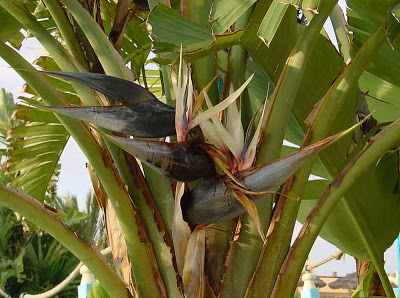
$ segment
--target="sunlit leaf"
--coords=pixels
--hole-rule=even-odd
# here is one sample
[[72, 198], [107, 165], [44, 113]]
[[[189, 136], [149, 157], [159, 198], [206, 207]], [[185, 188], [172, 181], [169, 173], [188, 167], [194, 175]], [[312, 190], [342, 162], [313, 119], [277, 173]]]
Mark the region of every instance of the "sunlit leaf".
[[211, 33], [208, 29], [197, 24], [184, 17], [172, 9], [162, 4], [158, 4], [152, 11], [148, 20], [152, 27], [152, 35], [158, 39], [179, 46], [181, 43], [184, 48], [196, 44], [201, 44], [206, 45], [215, 40]]
[[264, 42], [268, 47], [276, 33], [279, 26], [282, 21], [287, 9], [288, 9], [288, 5], [277, 1], [273, 1], [266, 14], [262, 22], [258, 31], [258, 35]]
[[98, 280], [92, 285], [92, 286], [87, 296], [89, 298], [110, 298], [110, 297]]
[[221, 34], [227, 30], [240, 16], [256, 2], [256, 0], [248, 0], [244, 1], [234, 0], [217, 0], [213, 2], [213, 6], [210, 17], [214, 21], [213, 26], [213, 31], [217, 34]]

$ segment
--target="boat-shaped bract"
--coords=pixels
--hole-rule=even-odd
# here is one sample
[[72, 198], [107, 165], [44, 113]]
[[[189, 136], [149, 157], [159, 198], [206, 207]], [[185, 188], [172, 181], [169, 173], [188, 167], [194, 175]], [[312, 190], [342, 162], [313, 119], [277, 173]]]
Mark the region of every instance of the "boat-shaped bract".
[[[185, 194], [181, 204], [185, 221], [192, 227], [201, 224], [209, 224], [216, 223], [228, 220], [238, 216], [246, 211], [244, 206], [236, 199], [232, 191], [226, 184], [233, 183], [230, 178], [226, 177], [216, 177], [202, 181], [191, 191]], [[338, 138], [341, 134], [337, 134], [320, 142], [316, 143], [278, 160], [237, 173], [235, 176], [240, 183], [245, 187], [247, 191], [261, 193], [275, 190], [294, 174], [310, 157]], [[252, 195], [255, 200], [261, 198], [261, 195]]]
[[216, 176], [214, 164], [212, 159], [204, 149], [204, 144], [197, 140], [193, 140], [180, 143], [170, 143], [155, 141], [129, 139], [102, 133], [104, 137], [151, 167], [163, 175], [175, 180], [183, 182], [189, 182], [203, 178], [207, 179]]
[[150, 138], [156, 138], [170, 136], [175, 134], [175, 109], [159, 101], [151, 92], [137, 84], [118, 78], [101, 74], [93, 73], [53, 72], [41, 71], [45, 74], [76, 82], [89, 87], [102, 93], [123, 104], [122, 105], [108, 106], [78, 107], [48, 107], [53, 111], [60, 114], [81, 119], [88, 122], [110, 130], [126, 134], [137, 137]]
[[149, 100], [158, 100], [151, 92], [139, 85], [123, 79], [98, 73], [76, 72], [41, 71], [38, 72], [66, 80], [75, 82], [91, 88], [121, 103], [132, 103]]
[[175, 109], [158, 101], [149, 100], [125, 105], [109, 106], [77, 107], [49, 107], [53, 112], [71, 117], [78, 118], [90, 123], [109, 130], [122, 133], [133, 136], [143, 138], [157, 138], [175, 135]]

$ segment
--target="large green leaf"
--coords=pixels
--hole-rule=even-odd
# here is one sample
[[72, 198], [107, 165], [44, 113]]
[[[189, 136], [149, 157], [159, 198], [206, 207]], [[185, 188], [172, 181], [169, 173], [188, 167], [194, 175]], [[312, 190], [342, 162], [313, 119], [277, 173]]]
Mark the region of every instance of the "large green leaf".
[[213, 6], [210, 17], [214, 21], [213, 26], [213, 31], [217, 34], [222, 34], [248, 9], [257, 1], [255, 0], [244, 0], [246, 1], [238, 0], [214, 0]]
[[[393, 191], [398, 180], [397, 173], [396, 154], [392, 153], [388, 153], [381, 159], [377, 165], [370, 168], [358, 181], [347, 195], [347, 200], [352, 200], [358, 207], [358, 213], [362, 215], [368, 227], [369, 231], [373, 236], [380, 252], [384, 252], [393, 242], [398, 235], [400, 224], [396, 217], [400, 210], [400, 199], [398, 195], [394, 195]], [[324, 238], [345, 252], [353, 256], [363, 259], [369, 259], [369, 256], [363, 244], [362, 238], [355, 227], [355, 221], [358, 220], [352, 212], [348, 205], [342, 199], [332, 212], [320, 234]], [[298, 219], [303, 221], [316, 202], [315, 198], [302, 201]]]
[[[368, 3], [372, 1], [363, 1], [359, 2], [354, 0], [349, 2], [350, 7], [354, 6], [355, 11], [348, 10], [349, 22], [350, 29], [354, 32], [351, 48], [351, 53], [352, 57], [354, 54], [376, 29], [378, 25], [372, 20], [380, 20], [384, 21], [386, 17], [386, 11], [394, 1], [390, 0]], [[384, 44], [367, 68], [367, 71], [374, 75], [395, 85], [400, 86], [400, 62], [398, 58], [400, 54], [400, 42], [398, 41], [394, 43], [394, 48], [388, 43]], [[365, 8], [366, 5], [371, 5], [367, 8]], [[382, 11], [384, 7], [386, 10]]]
[[0, 41], [4, 42], [6, 41], [10, 42], [10, 44], [16, 48], [20, 48], [22, 44], [22, 40], [24, 39], [24, 35], [20, 32], [21, 27], [22, 28], [21, 24], [4, 9], [5, 8], [0, 7], [0, 19], [2, 20], [0, 23]]
[[[295, 107], [289, 123], [285, 138], [290, 141], [296, 144], [300, 144], [308, 127], [303, 121], [313, 109], [315, 104], [323, 97], [334, 79], [343, 69], [344, 63], [331, 44], [326, 42], [326, 38], [321, 35], [317, 42], [313, 54], [313, 60], [310, 62], [295, 101]], [[308, 213], [331, 180], [330, 179], [336, 175], [340, 169], [343, 161], [348, 153], [351, 142], [351, 136], [344, 141], [337, 143], [320, 153], [318, 158], [315, 163], [312, 173], [330, 180], [310, 181], [303, 196], [304, 203], [300, 207], [299, 219], [303, 221]], [[362, 238], [354, 236], [354, 233], [347, 237], [348, 221], [332, 220], [327, 222], [321, 234], [326, 240], [340, 247], [345, 251], [353, 254], [357, 253], [355, 246], [359, 248], [363, 246]], [[341, 130], [352, 125], [354, 120], [354, 115], [357, 102], [357, 95], [355, 91], [349, 98], [341, 113], [340, 113], [331, 129], [330, 134]], [[337, 207], [341, 213], [341, 217], [352, 218], [349, 208], [341, 201]], [[374, 201], [365, 204], [372, 204], [378, 200], [369, 195], [368, 200]], [[362, 250], [358, 254], [359, 257], [367, 257]], [[338, 216], [336, 212], [330, 217], [334, 219]], [[366, 198], [357, 198], [357, 200], [363, 201]], [[373, 225], [373, 221], [368, 221], [370, 225]], [[284, 148], [285, 154], [288, 150]], [[370, 181], [371, 185], [375, 183]], [[318, 81], [318, 85], [314, 84]]]
[[360, 89], [364, 92], [368, 92], [366, 98], [369, 108], [373, 113], [373, 117], [379, 122], [381, 123], [395, 120], [400, 118], [400, 87], [392, 84], [369, 73], [365, 72], [361, 77], [359, 81]]
[[346, 2], [348, 6], [374, 27], [377, 28], [384, 23], [388, 12], [388, 9], [400, 1], [396, 0], [382, 0], [378, 1], [372, 0], [347, 0]]
[[[286, 131], [285, 139], [295, 144], [300, 145], [303, 139], [304, 134], [307, 130], [308, 126], [305, 122], [306, 117], [312, 112], [316, 103], [323, 98], [326, 92], [330, 87], [332, 82], [343, 69], [344, 65], [343, 59], [338, 55], [332, 44], [328, 42], [324, 36], [320, 34], [312, 54], [312, 58], [306, 70], [294, 103], [293, 116], [290, 120], [287, 132]], [[329, 167], [334, 167], [336, 172], [348, 152], [351, 141], [351, 137], [347, 137], [345, 141], [334, 144], [320, 155], [320, 159], [325, 157], [325, 162], [329, 163]], [[336, 119], [334, 124], [331, 129], [330, 135], [347, 128], [353, 125], [353, 119], [357, 100], [355, 92], [347, 101], [346, 105]], [[316, 161], [313, 171], [313, 174], [326, 178], [330, 176], [320, 161]], [[304, 27], [299, 26], [300, 35]]]
[[[381, 253], [391, 244], [397, 235], [400, 227], [393, 219], [400, 210], [400, 206], [393, 196], [393, 191], [397, 178], [393, 154], [389, 158], [382, 159], [378, 165], [369, 169], [360, 180], [346, 195], [346, 200], [351, 200], [359, 209], [368, 228], [377, 241]], [[316, 51], [313, 56], [315, 63], [311, 63], [296, 99], [293, 119], [286, 136], [290, 141], [299, 144], [299, 135], [308, 128], [303, 121], [311, 110], [318, 99], [322, 97], [332, 81], [341, 70], [344, 65], [332, 46], [325, 42], [317, 44]], [[355, 229], [351, 229], [359, 219], [353, 212], [352, 208], [342, 199], [330, 216], [320, 234], [323, 238], [337, 246], [344, 251], [359, 258], [365, 259], [370, 258], [364, 247], [362, 236]], [[338, 143], [320, 153], [312, 172], [329, 180], [309, 183], [303, 197], [298, 219], [303, 222], [319, 197], [328, 185], [332, 178], [336, 176], [341, 168], [343, 162], [349, 151], [351, 138], [343, 143]], [[357, 104], [356, 89], [351, 97], [350, 96], [331, 129], [331, 133], [337, 130], [352, 124], [354, 120], [355, 109]], [[381, 86], [373, 86], [383, 82], [373, 77], [375, 84], [368, 86], [372, 89], [383, 92], [385, 89]], [[362, 86], [367, 83], [368, 76], [363, 76], [360, 80]], [[388, 90], [392, 91], [395, 86], [391, 85]], [[385, 93], [379, 95], [384, 98]], [[318, 82], [317, 88], [314, 82]]]
[[158, 4], [149, 17], [149, 22], [152, 26], [152, 31], [151, 33], [154, 38], [154, 52], [161, 55], [155, 59], [158, 64], [168, 64], [175, 63], [178, 59], [180, 50], [182, 45], [183, 54], [188, 61], [193, 61], [213, 54], [219, 51], [238, 43], [240, 38], [244, 35], [242, 31], [213, 36], [210, 30], [195, 23], [162, 4]]
[[[227, 33], [223, 35], [216, 35], [215, 40], [209, 44], [200, 43], [198, 44], [193, 44], [189, 49], [187, 48], [184, 49], [183, 56], [189, 61], [193, 61], [213, 54], [217, 52], [225, 49], [238, 43], [244, 32], [242, 31], [237, 31], [232, 33]], [[158, 63], [163, 64], [169, 64], [169, 61], [173, 59], [177, 60], [179, 56], [180, 51], [180, 47], [163, 42], [155, 42], [154, 47], [155, 53], [163, 53], [162, 58], [156, 59]]]
[[265, 8], [260, 13], [256, 12], [260, 5], [258, 5], [247, 28], [246, 29], [241, 41], [243, 45], [249, 53], [252, 58], [256, 62], [262, 67], [270, 79], [275, 83], [277, 82], [282, 70], [289, 55], [296, 42], [296, 36], [298, 28], [296, 18], [296, 9], [289, 5], [286, 13], [278, 28], [271, 44], [267, 47], [260, 39], [258, 35], [258, 29], [261, 23], [264, 19], [269, 7]]
[[273, 1], [266, 14], [262, 22], [258, 31], [259, 37], [264, 41], [267, 46], [269, 46], [277, 31], [288, 8], [288, 5], [277, 1]]
[[209, 29], [199, 25], [184, 17], [172, 9], [163, 4], [159, 4], [154, 8], [149, 17], [148, 21], [152, 27], [152, 36], [159, 40], [167, 42], [177, 46], [182, 45], [185, 49], [193, 45], [198, 44], [207, 45], [215, 40]]
[[[38, 111], [33, 108], [29, 108], [25, 106], [21, 106], [19, 110], [17, 108], [16, 116], [28, 121], [28, 125], [15, 128], [9, 132], [9, 137], [17, 140], [9, 145], [7, 167], [10, 172], [14, 174], [10, 184], [13, 187], [21, 189], [39, 201], [44, 201], [44, 196], [55, 175], [58, 161], [69, 137], [68, 133], [62, 125], [58, 124], [58, 119], [56, 123], [44, 122], [54, 120], [54, 115], [48, 112]], [[39, 115], [44, 115], [40, 122], [36, 122]]]

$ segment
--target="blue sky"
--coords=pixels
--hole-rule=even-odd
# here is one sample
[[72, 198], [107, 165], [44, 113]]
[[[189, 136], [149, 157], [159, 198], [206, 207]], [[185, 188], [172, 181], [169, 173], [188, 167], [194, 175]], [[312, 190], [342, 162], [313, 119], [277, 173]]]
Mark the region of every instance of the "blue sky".
[[[91, 183], [86, 168], [87, 159], [71, 137], [60, 159], [62, 165], [58, 185], [58, 191], [59, 195], [63, 196], [69, 193], [74, 194], [83, 202], [85, 200], [87, 192], [91, 189]], [[24, 82], [0, 57], [0, 88], [4, 88], [9, 92], [13, 93], [15, 99], [19, 96]], [[342, 276], [355, 271], [355, 263], [352, 257], [346, 256], [345, 260], [333, 261], [314, 270], [314, 274], [319, 275], [329, 275], [334, 271], [338, 272], [338, 275]], [[337, 248], [320, 238], [319, 238], [315, 244], [310, 254], [309, 258], [314, 261], [318, 261], [337, 251]], [[37, 57], [44, 54], [40, 49], [42, 47], [32, 38], [25, 41], [20, 53], [30, 62], [33, 62]], [[393, 245], [385, 255], [387, 272], [395, 272], [397, 269], [397, 260], [396, 245]], [[300, 230], [301, 225], [297, 223], [294, 235]], [[328, 23], [327, 28], [328, 34], [333, 34]], [[344, 0], [340, 1], [342, 7]]]

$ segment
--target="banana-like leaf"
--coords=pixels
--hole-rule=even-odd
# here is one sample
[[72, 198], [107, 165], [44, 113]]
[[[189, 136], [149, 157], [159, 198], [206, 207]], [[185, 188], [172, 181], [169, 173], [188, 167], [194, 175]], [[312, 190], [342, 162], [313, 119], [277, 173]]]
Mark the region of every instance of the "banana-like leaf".
[[[193, 61], [212, 54], [238, 43], [240, 38], [244, 33], [241, 31], [213, 36], [210, 30], [199, 25], [182, 16], [171, 9], [162, 4], [158, 4], [149, 17], [149, 22], [152, 26], [152, 34], [155, 39], [154, 46], [155, 52], [161, 54], [160, 57], [153, 59], [162, 64], [170, 64], [170, 60], [175, 60], [179, 58], [180, 47], [182, 42], [183, 51], [183, 55], [189, 61]], [[188, 28], [190, 28], [190, 34], [188, 34]]]
[[205, 46], [209, 44], [215, 40], [210, 30], [184, 17], [172, 9], [163, 4], [158, 4], [152, 11], [148, 19], [149, 24], [152, 26], [152, 32], [151, 34], [159, 40], [168, 42], [176, 46], [181, 46], [191, 48], [191, 46], [201, 44]]
[[[190, 192], [185, 194], [182, 200], [182, 208], [185, 221], [192, 227], [199, 224], [208, 224], [221, 222], [235, 217], [243, 213], [245, 209], [241, 203], [236, 198], [232, 191], [227, 185], [230, 179], [225, 177], [219, 177], [202, 181]], [[273, 191], [288, 179], [307, 161], [309, 157], [316, 153], [337, 139], [341, 135], [338, 134], [313, 145], [311, 145], [295, 153], [275, 161], [253, 168], [246, 170], [235, 175], [237, 180], [241, 182], [249, 193], [255, 194], [254, 199], [258, 198], [257, 194]]]
[[28, 121], [34, 122], [55, 123], [60, 123], [56, 116], [52, 113], [47, 112], [49, 111], [44, 111], [40, 109], [36, 109], [29, 106], [22, 105], [18, 105], [13, 114], [13, 117], [23, 120]]
[[100, 298], [98, 297], [105, 298], [111, 298], [103, 287], [97, 279], [91, 288], [87, 296], [89, 298]]
[[8, 171], [14, 175], [10, 183], [11, 186], [23, 190], [30, 195], [39, 201], [43, 201], [46, 191], [53, 183], [52, 181], [57, 170], [57, 164], [60, 156], [69, 138], [69, 134], [65, 129], [51, 113], [38, 110], [34, 108], [25, 106], [18, 106], [14, 114], [15, 118], [26, 120], [28, 124], [24, 126], [17, 127], [8, 132], [8, 137], [13, 139], [8, 148], [8, 154], [7, 167]]
[[[250, 21], [250, 24], [256, 25], [247, 27], [241, 41], [243, 45], [257, 64], [259, 64], [267, 74], [270, 79], [275, 83], [277, 82], [287, 59], [296, 42], [296, 32], [298, 27], [296, 19], [296, 9], [289, 7], [274, 37], [274, 41], [267, 47], [265, 43], [260, 43], [260, 39], [257, 33], [259, 28], [257, 24], [261, 24], [264, 19], [269, 7], [263, 9], [259, 6], [257, 6]], [[261, 13], [257, 13], [258, 8], [262, 9]], [[287, 46], [282, 47], [283, 43]]]
[[146, 89], [137, 84], [119, 78], [97, 73], [59, 72], [39, 71], [42, 73], [52, 76], [58, 77], [67, 80], [76, 82], [89, 87], [100, 92], [105, 95], [110, 97], [121, 103], [135, 103], [148, 100], [156, 100], [156, 97]]
[[[393, 47], [388, 43], [384, 44], [367, 68], [367, 71], [375, 76], [387, 81], [390, 83], [400, 87], [400, 63], [398, 58], [400, 54], [400, 42], [398, 41], [394, 43]], [[375, 30], [374, 23], [369, 23], [367, 22], [370, 18], [365, 17], [364, 19], [353, 11], [349, 10], [348, 12], [349, 18], [349, 24], [350, 28], [354, 33], [350, 51], [352, 56], [356, 52]], [[376, 4], [370, 4], [377, 8]]]
[[[318, 8], [320, 1], [321, 0], [303, 0], [301, 4], [302, 8], [302, 9], [311, 10], [312, 12], [317, 13]], [[297, 2], [299, 2], [298, 0]]]
[[131, 104], [114, 106], [77, 107], [46, 107], [59, 114], [81, 119], [88, 122], [113, 131], [119, 132], [137, 137], [150, 138], [156, 138], [169, 136], [175, 134], [175, 110], [171, 107], [157, 100], [148, 100]]
[[213, 25], [213, 29], [214, 33], [218, 34], [222, 34], [248, 9], [257, 1], [253, 0], [248, 0], [244, 1], [236, 0], [214, 0], [210, 18], [214, 21]]
[[[395, 170], [389, 167], [389, 161], [387, 165], [383, 164], [372, 168], [360, 179], [361, 183], [354, 185], [346, 195], [348, 200], [352, 200], [358, 205], [371, 233], [379, 245], [379, 249], [383, 252], [393, 241], [398, 230], [398, 225], [393, 222], [392, 218], [399, 212], [392, 194], [396, 178]], [[299, 144], [307, 127], [303, 122], [312, 107], [321, 96], [316, 93], [323, 91], [318, 88], [311, 88], [315, 79], [314, 75], [319, 74], [318, 81], [323, 82], [325, 91], [336, 74], [330, 72], [331, 80], [328, 75], [330, 71], [336, 69], [338, 73], [341, 69], [340, 63], [335, 66], [334, 59], [336, 55], [333, 48], [330, 50], [321, 48], [313, 56], [321, 63], [310, 66], [309, 74], [305, 76], [306, 80], [303, 84], [293, 110], [299, 129], [296, 133], [292, 133], [290, 138], [287, 133], [286, 138], [295, 143]], [[363, 259], [370, 258], [365, 250], [362, 238], [355, 229], [348, 229], [356, 224], [354, 217], [348, 206], [341, 199], [321, 231], [321, 237], [335, 245], [345, 252]], [[313, 188], [310, 181], [303, 198], [298, 218], [302, 223], [315, 203], [324, 190], [323, 184], [328, 185], [332, 178], [340, 171], [342, 162], [349, 152], [351, 139], [349, 139], [347, 145], [343, 142], [335, 144], [319, 155], [319, 159], [314, 166], [313, 173], [328, 179], [328, 181], [315, 183]], [[346, 104], [332, 128], [332, 132], [339, 130], [344, 123], [351, 123], [354, 118], [354, 108], [357, 104], [356, 91], [355, 94], [348, 98]], [[381, 95], [390, 93], [391, 88], [386, 89], [384, 82], [367, 85], [364, 76], [371, 78], [366, 74], [360, 78], [360, 86], [364, 86], [363, 91], [370, 87], [374, 90], [379, 90]], [[327, 75], [326, 79], [321, 80], [321, 75]], [[382, 229], [386, 224], [389, 228]], [[375, 99], [368, 99], [369, 103]], [[394, 212], [389, 216], [389, 211]], [[380, 107], [385, 103], [379, 103]], [[394, 112], [395, 106], [391, 106]], [[383, 88], [374, 89], [379, 86]]]
[[267, 46], [269, 46], [277, 31], [278, 27], [279, 27], [288, 8], [288, 5], [277, 1], [273, 1], [266, 14], [262, 22], [258, 31], [258, 35], [263, 41]]
[[376, 120], [380, 123], [388, 122], [389, 121], [393, 121], [400, 118], [400, 87], [392, 84], [390, 82], [386, 81], [366, 72], [360, 77], [359, 84], [360, 89], [364, 92], [368, 92], [365, 96], [370, 111], [374, 111], [373, 115]]
[[378, 28], [381, 24], [385, 23], [385, 19], [386, 19], [388, 11], [395, 4], [399, 2], [396, 0], [382, 0], [378, 1], [370, 0], [347, 0], [346, 2], [349, 7], [370, 24], [376, 28]]
[[0, 19], [1, 17], [2, 21], [0, 24], [0, 42], [4, 42], [8, 41], [14, 47], [18, 49], [21, 47], [23, 39], [25, 38], [23, 34], [20, 31], [22, 27], [20, 23], [5, 10], [4, 8], [0, 7]]
[[209, 178], [215, 176], [215, 170], [213, 162], [211, 158], [204, 150], [204, 145], [198, 141], [194, 140], [181, 143], [169, 143], [154, 141], [150, 141], [130, 139], [110, 135], [102, 133], [104, 137], [151, 167], [160, 173], [177, 181], [190, 182], [202, 178]]
[[[214, 54], [217, 52], [225, 49], [239, 43], [240, 38], [243, 36], [243, 31], [240, 30], [232, 33], [226, 33], [222, 35], [215, 35], [215, 41], [208, 44], [204, 44], [202, 43], [193, 45], [189, 48], [184, 48], [184, 52], [183, 55], [187, 61], [194, 61], [201, 58]], [[170, 64], [170, 60], [178, 59], [180, 50], [180, 47], [163, 42], [154, 41], [154, 53], [162, 53], [162, 58], [155, 58], [156, 61], [161, 64]]]

